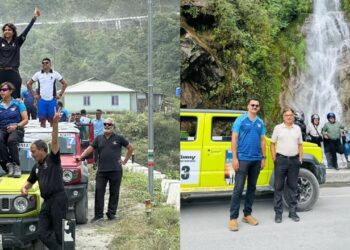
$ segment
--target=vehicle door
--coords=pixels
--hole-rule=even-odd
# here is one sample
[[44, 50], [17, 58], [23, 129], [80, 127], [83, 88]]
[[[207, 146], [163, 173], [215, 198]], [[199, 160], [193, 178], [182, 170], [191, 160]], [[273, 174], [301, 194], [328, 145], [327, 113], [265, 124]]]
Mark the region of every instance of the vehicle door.
[[203, 138], [202, 136], [204, 127], [204, 113], [184, 113], [186, 112], [180, 114], [180, 173], [181, 187], [184, 188], [200, 187], [200, 171], [202, 152], [201, 154]]
[[232, 167], [232, 161], [231, 142], [232, 134], [231, 129], [234, 122], [238, 115], [239, 114], [219, 113], [207, 113], [205, 119], [206, 126], [203, 138], [203, 156], [202, 158], [203, 162], [201, 172], [201, 186], [209, 189], [226, 190], [231, 190], [234, 183], [234, 171]]

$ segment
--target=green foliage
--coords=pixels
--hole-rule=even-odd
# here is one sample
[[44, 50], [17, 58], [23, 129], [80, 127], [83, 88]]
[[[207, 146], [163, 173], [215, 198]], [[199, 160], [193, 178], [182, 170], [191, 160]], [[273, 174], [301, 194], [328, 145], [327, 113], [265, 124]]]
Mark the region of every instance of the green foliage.
[[[174, 113], [155, 113], [154, 122], [154, 139], [155, 161], [155, 169], [173, 178], [178, 178], [179, 176], [178, 166], [179, 160], [179, 123]], [[129, 112], [124, 112], [119, 114], [110, 115], [116, 122], [118, 132], [130, 141], [133, 145], [135, 149], [135, 161], [140, 164], [145, 166], [147, 165], [148, 135], [148, 118], [146, 114]], [[175, 110], [176, 114], [178, 115], [178, 110]]]
[[[147, 188], [148, 182], [147, 176], [141, 173], [130, 172], [128, 171], [124, 171], [123, 174], [124, 175], [123, 180], [123, 185], [128, 191], [127, 195], [131, 197], [133, 197], [133, 201], [139, 203], [143, 203], [145, 199], [150, 198], [149, 195]], [[154, 206], [157, 206], [166, 201], [166, 197], [165, 196], [161, 191], [161, 181], [159, 180], [155, 180], [154, 183]]]
[[348, 18], [350, 17], [350, 1], [346, 0], [341, 0], [341, 5], [343, 10], [345, 11]]
[[[147, 1], [134, 0], [126, 1], [113, 1], [109, 0], [97, 1], [89, 1], [89, 4], [81, 4], [86, 0], [70, 1], [46, 1], [19, 1], [2, 1], [0, 10], [2, 22], [28, 22], [33, 15], [34, 7], [39, 6], [43, 14], [36, 21], [44, 23], [40, 25], [34, 25], [21, 49], [21, 63], [20, 72], [24, 82], [31, 78], [34, 73], [41, 69], [41, 58], [46, 57], [52, 58], [54, 68], [71, 84], [93, 77], [108, 81], [142, 92], [148, 92], [148, 79], [147, 74], [148, 64], [147, 19], [136, 20], [130, 27], [119, 30], [115, 28], [115, 24], [107, 26], [103, 22], [96, 24], [80, 24], [72, 23], [72, 20], [95, 20], [128, 16], [147, 16]], [[179, 66], [180, 58], [179, 33], [179, 16], [176, 12], [176, 4], [166, 0], [153, 5], [153, 80], [155, 92], [169, 96], [174, 96], [175, 89], [179, 84], [180, 70]], [[49, 21], [58, 21], [63, 23], [49, 25]], [[19, 34], [24, 26], [18, 27]], [[133, 9], [129, 6], [138, 6]]]
[[190, 6], [190, 7], [186, 9], [182, 9], [182, 13], [183, 11], [182, 15], [184, 14], [188, 14], [192, 16], [194, 18], [198, 17], [198, 16], [200, 13], [200, 11], [198, 7], [196, 6]]
[[172, 249], [176, 250], [180, 249], [180, 216], [178, 211], [174, 207], [163, 205], [164, 200], [164, 196], [161, 192], [160, 185], [160, 181], [155, 181], [154, 202], [151, 215], [147, 216], [145, 212], [145, 206], [142, 204], [145, 199], [149, 198], [147, 191], [147, 175], [125, 171], [123, 178], [120, 205], [118, 209], [118, 220], [113, 224], [106, 224], [100, 231], [116, 235], [111, 242], [108, 249], [128, 249], [132, 250], [147, 249]]
[[[305, 69], [304, 55], [305, 51], [305, 44], [304, 39], [300, 32], [300, 25], [304, 20], [306, 13], [311, 11], [311, 2], [299, 0], [270, 0], [266, 1], [246, 0], [229, 1], [225, 0], [218, 0], [213, 5], [215, 9], [216, 27], [212, 31], [217, 54], [227, 72], [224, 82], [216, 89], [209, 93], [208, 98], [214, 100], [221, 99], [220, 108], [245, 109], [247, 97], [256, 96], [262, 101], [262, 116], [270, 116], [275, 110], [282, 83], [288, 72], [292, 72], [298, 67]], [[294, 65], [289, 64], [293, 57], [295, 61]], [[235, 74], [231, 73], [233, 68]]]

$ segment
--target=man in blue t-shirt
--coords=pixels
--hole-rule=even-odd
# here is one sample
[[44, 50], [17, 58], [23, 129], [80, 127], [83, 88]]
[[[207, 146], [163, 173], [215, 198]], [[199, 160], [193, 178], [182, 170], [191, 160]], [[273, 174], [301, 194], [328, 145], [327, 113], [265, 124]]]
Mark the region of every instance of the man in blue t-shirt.
[[255, 194], [257, 180], [261, 169], [265, 167], [266, 151], [264, 134], [265, 136], [265, 127], [264, 123], [257, 115], [260, 108], [259, 99], [253, 98], [248, 101], [247, 113], [242, 115], [237, 118], [232, 127], [232, 145], [233, 167], [236, 173], [235, 176], [235, 185], [232, 197], [230, 211], [230, 218], [229, 229], [232, 231], [238, 231], [238, 224], [237, 219], [239, 215], [240, 202], [246, 178], [247, 178], [247, 190], [245, 198], [244, 215], [242, 221], [252, 225], [257, 225], [258, 221], [251, 215], [253, 202]]
[[36, 101], [31, 93], [28, 89], [26, 89], [21, 93], [21, 97], [26, 107], [28, 116], [28, 119], [34, 120], [37, 118], [37, 114]]

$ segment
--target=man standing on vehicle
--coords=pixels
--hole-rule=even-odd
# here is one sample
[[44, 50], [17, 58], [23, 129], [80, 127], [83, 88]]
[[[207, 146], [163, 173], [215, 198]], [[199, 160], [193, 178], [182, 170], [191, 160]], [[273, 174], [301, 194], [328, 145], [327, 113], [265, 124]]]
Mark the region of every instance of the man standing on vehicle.
[[[91, 145], [83, 152], [78, 160], [83, 160], [95, 150], [97, 150], [98, 158], [98, 169], [96, 175], [95, 205], [95, 213], [94, 218], [90, 221], [93, 223], [103, 219], [104, 202], [104, 198], [107, 182], [109, 182], [109, 190], [110, 194], [108, 206], [108, 210], [106, 214], [109, 220], [113, 220], [116, 218], [116, 214], [119, 198], [119, 194], [122, 177], [122, 165], [125, 165], [132, 155], [133, 149], [132, 145], [122, 136], [113, 132], [115, 126], [112, 118], [107, 118], [104, 122], [104, 134], [96, 137]], [[123, 161], [121, 161], [121, 153], [122, 147], [127, 148], [127, 152]]]
[[32, 157], [37, 163], [34, 165], [30, 175], [21, 190], [22, 195], [28, 195], [28, 191], [36, 181], [38, 181], [41, 195], [44, 200], [39, 216], [39, 222], [38, 231], [40, 240], [50, 249], [62, 249], [62, 221], [65, 216], [67, 205], [67, 198], [64, 189], [64, 185], [62, 177], [63, 173], [61, 165], [58, 138], [58, 124], [60, 117], [60, 110], [55, 111], [53, 118], [52, 136], [51, 147], [51, 151], [48, 155], [48, 147], [45, 141], [41, 140], [34, 141], [30, 147]]
[[291, 109], [287, 109], [283, 111], [283, 123], [276, 125], [273, 131], [270, 148], [275, 167], [274, 168], [275, 183], [274, 199], [275, 221], [277, 223], [281, 223], [283, 210], [282, 195], [283, 195], [285, 180], [287, 185], [287, 196], [290, 198], [287, 200], [289, 209], [289, 216], [293, 221], [298, 222], [300, 219], [296, 212], [297, 208], [297, 200], [298, 184], [297, 184], [299, 172], [302, 162], [303, 149], [302, 148], [302, 133], [300, 127], [294, 124], [294, 111]]
[[[48, 58], [43, 58], [42, 61], [42, 70], [35, 73], [32, 78], [28, 81], [27, 86], [29, 90], [37, 101], [38, 117], [42, 127], [46, 127], [46, 120], [48, 120], [52, 127], [52, 119], [57, 108], [57, 102], [63, 95], [66, 88], [68, 84], [57, 71], [52, 70], [51, 65], [51, 60]], [[62, 88], [59, 94], [57, 94], [56, 89], [56, 82], [58, 81], [62, 84]], [[33, 91], [32, 84], [37, 81], [38, 83], [38, 93]]]
[[265, 141], [265, 127], [264, 122], [256, 115], [260, 109], [259, 99], [253, 98], [248, 101], [247, 111], [249, 111], [237, 118], [232, 127], [232, 144], [233, 166], [236, 173], [235, 176], [235, 185], [231, 201], [229, 230], [234, 231], [238, 231], [238, 224], [237, 219], [239, 215], [240, 204], [240, 200], [243, 191], [246, 178], [248, 177], [247, 190], [245, 198], [244, 215], [242, 221], [252, 225], [258, 225], [258, 221], [251, 215], [252, 211], [252, 207], [255, 195], [256, 185], [260, 170], [264, 168], [266, 156]]

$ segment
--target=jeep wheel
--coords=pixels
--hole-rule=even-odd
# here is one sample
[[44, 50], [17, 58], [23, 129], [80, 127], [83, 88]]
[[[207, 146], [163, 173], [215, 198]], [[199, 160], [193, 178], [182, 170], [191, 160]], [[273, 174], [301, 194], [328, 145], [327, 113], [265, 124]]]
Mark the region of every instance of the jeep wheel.
[[[319, 195], [319, 186], [318, 182], [316, 178], [312, 172], [304, 168], [300, 168], [300, 170], [298, 178], [298, 198], [297, 196], [298, 201], [297, 210], [300, 211], [306, 211], [311, 210], [318, 199]], [[287, 192], [287, 184], [285, 181], [285, 186], [283, 196], [283, 200], [284, 204], [288, 207], [289, 202], [290, 198]]]
[[75, 204], [75, 215], [76, 223], [79, 224], [86, 224], [88, 220], [88, 192], [86, 188], [86, 191], [83, 197], [80, 201]]

